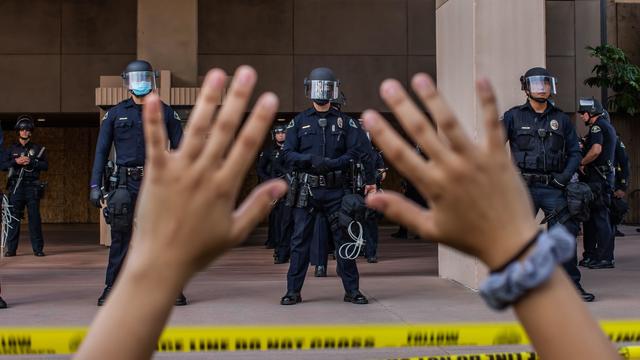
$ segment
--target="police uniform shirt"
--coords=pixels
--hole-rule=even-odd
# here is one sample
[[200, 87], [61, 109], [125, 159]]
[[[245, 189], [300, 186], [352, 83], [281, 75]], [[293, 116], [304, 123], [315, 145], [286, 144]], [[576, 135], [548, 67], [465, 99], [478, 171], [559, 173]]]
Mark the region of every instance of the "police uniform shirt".
[[[6, 168], [13, 167], [17, 175], [21, 169], [24, 169], [23, 178], [28, 179], [38, 179], [40, 171], [47, 170], [48, 168], [48, 163], [45, 150], [38, 158], [38, 156], [43, 147], [30, 141], [23, 145], [19, 142], [16, 142], [10, 146], [7, 150], [8, 159]], [[21, 165], [16, 162], [16, 159], [22, 156], [29, 156], [31, 159], [30, 163], [26, 165]]]
[[516, 164], [523, 173], [534, 173], [551, 175], [562, 184], [567, 184], [578, 168], [581, 160], [581, 155], [577, 133], [568, 116], [560, 109], [549, 103], [543, 113], [537, 113], [527, 100], [525, 104], [512, 108], [504, 114], [503, 121], [512, 155]]
[[[115, 149], [116, 165], [127, 167], [143, 166], [145, 162], [145, 144], [142, 120], [142, 105], [135, 104], [134, 99], [130, 98], [121, 102], [112, 108], [104, 115], [97, 142], [96, 151], [91, 180], [91, 185], [100, 186], [103, 172], [113, 143]], [[171, 107], [163, 103], [163, 114], [171, 149], [177, 148], [182, 136], [182, 129], [179, 116]]]
[[[351, 160], [357, 160], [361, 154], [357, 132], [361, 131], [356, 121], [339, 112], [333, 108], [323, 113], [311, 108], [296, 116], [287, 127], [287, 135], [284, 146], [284, 151], [287, 167], [294, 170], [311, 171], [311, 162], [312, 156], [318, 156], [329, 159], [331, 171], [347, 169]], [[323, 154], [322, 134], [323, 130], [317, 121], [322, 118], [327, 119], [327, 124], [324, 129], [326, 141]]]
[[287, 172], [285, 164], [284, 153], [281, 146], [276, 143], [272, 146], [271, 146], [260, 153], [257, 169], [257, 174], [261, 182], [271, 179], [283, 177]]
[[593, 145], [598, 144], [602, 146], [602, 150], [596, 159], [587, 165], [602, 166], [612, 166], [614, 158], [615, 152], [616, 135], [615, 131], [609, 122], [601, 117], [598, 117], [594, 123], [590, 126], [589, 131], [585, 140], [585, 149], [584, 147], [585, 154], [589, 152]]
[[629, 161], [625, 145], [618, 136], [616, 143], [616, 146], [614, 159], [615, 177], [615, 190], [621, 190], [626, 192], [628, 187], [629, 175]]

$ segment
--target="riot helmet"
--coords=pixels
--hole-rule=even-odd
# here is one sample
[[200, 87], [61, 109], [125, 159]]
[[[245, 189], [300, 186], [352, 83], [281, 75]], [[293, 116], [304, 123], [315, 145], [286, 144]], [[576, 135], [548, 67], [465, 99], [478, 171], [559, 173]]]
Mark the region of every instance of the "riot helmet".
[[332, 70], [326, 67], [314, 68], [310, 73], [308, 77], [304, 79], [304, 83], [305, 95], [306, 97], [319, 105], [325, 105], [334, 100], [338, 99], [340, 82], [336, 78]]
[[142, 60], [136, 60], [129, 63], [121, 75], [123, 79], [125, 87], [135, 96], [142, 97], [147, 95], [156, 89], [156, 80], [157, 74], [153, 69], [149, 62]]
[[21, 136], [20, 135], [20, 131], [25, 130], [30, 131], [28, 132], [32, 133], [35, 127], [35, 124], [33, 118], [32, 118], [28, 115], [22, 115], [18, 117], [18, 118], [15, 125], [15, 129], [18, 133], [19, 137], [24, 140], [26, 140], [30, 139], [31, 135], [25, 137]]
[[541, 93], [549, 93], [549, 96], [556, 95], [556, 89], [557, 79], [550, 74], [545, 68], [539, 67], [535, 67], [526, 71], [524, 75], [520, 77], [521, 89], [527, 93], [528, 97], [539, 103], [543, 103], [547, 102], [547, 98], [534, 97], [532, 94]]
[[591, 98], [581, 97], [578, 104], [578, 110], [577, 112], [581, 114], [588, 113], [590, 117], [603, 115], [605, 111], [601, 103], [597, 100], [592, 97]]
[[286, 133], [287, 125], [283, 123], [279, 123], [274, 126], [273, 131], [273, 137], [275, 141], [279, 144], [285, 143], [284, 142], [286, 137]]

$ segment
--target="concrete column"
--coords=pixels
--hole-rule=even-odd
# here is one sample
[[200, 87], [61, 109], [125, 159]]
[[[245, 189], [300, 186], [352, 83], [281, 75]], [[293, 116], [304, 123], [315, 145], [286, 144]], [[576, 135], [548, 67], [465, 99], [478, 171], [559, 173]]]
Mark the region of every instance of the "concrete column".
[[151, 62], [156, 70], [170, 70], [173, 77], [172, 80], [173, 86], [184, 87], [197, 86], [197, 76], [198, 18], [197, 14], [198, 0], [138, 0], [137, 57]]
[[[482, 130], [482, 115], [476, 95], [475, 82], [479, 77], [486, 76], [492, 81], [497, 93], [500, 111], [503, 112], [513, 106], [523, 103], [524, 97], [520, 87], [519, 78], [528, 68], [545, 65], [545, 0], [439, 0], [436, 4], [437, 70], [438, 87], [447, 99], [471, 136], [476, 142]], [[488, 271], [478, 260], [440, 244], [438, 255], [440, 277], [451, 279], [476, 290]]]

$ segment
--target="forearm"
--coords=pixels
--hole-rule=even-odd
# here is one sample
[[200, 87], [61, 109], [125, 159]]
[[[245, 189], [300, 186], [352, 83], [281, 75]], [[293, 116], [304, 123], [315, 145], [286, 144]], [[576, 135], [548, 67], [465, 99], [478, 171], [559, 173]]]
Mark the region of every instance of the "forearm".
[[547, 283], [533, 290], [513, 306], [517, 316], [522, 323], [537, 353], [544, 359], [618, 359], [617, 353], [611, 344], [578, 296], [574, 287], [559, 266]]
[[601, 151], [594, 146], [588, 152], [583, 158], [580, 164], [580, 165], [584, 166], [587, 165], [595, 160], [599, 155]]
[[127, 261], [119, 279], [104, 307], [99, 312], [91, 326], [90, 330], [76, 355], [76, 359], [149, 359], [155, 349], [158, 339], [171, 312], [176, 297], [186, 280], [186, 276], [177, 274], [174, 269], [164, 266], [135, 263], [131, 263]]

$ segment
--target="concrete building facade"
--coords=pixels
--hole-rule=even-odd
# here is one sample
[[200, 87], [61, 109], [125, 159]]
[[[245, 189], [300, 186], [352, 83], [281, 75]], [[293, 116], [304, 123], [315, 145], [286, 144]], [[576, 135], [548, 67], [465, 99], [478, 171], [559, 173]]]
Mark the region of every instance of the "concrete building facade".
[[[208, 69], [219, 66], [231, 73], [240, 64], [250, 64], [257, 69], [260, 77], [257, 91], [274, 91], [281, 99], [280, 112], [288, 115], [308, 107], [302, 91], [302, 80], [311, 69], [318, 66], [330, 66], [339, 75], [348, 99], [347, 111], [357, 113], [367, 108], [387, 110], [378, 96], [378, 86], [383, 79], [393, 76], [406, 85], [414, 72], [423, 71], [435, 76], [458, 112], [471, 122], [465, 125], [472, 133], [478, 131], [472, 81], [479, 74], [489, 75], [498, 87], [502, 110], [524, 101], [517, 78], [529, 67], [546, 65], [559, 79], [558, 106], [572, 113], [578, 96], [600, 96], [600, 91], [582, 85], [595, 63], [584, 48], [600, 44], [600, 0], [592, 0], [245, 0], [230, 1], [216, 0], [35, 0], [31, 1], [5, 0], [0, 5], [0, 118], [7, 133], [18, 113], [30, 113], [43, 120], [35, 139], [49, 148], [52, 169], [45, 175], [50, 184], [49, 197], [42, 202], [44, 222], [98, 222], [97, 212], [89, 207], [87, 186], [99, 120], [95, 91], [102, 75], [118, 75], [128, 62], [138, 57], [150, 60], [158, 70], [171, 70], [172, 85], [182, 87], [196, 87]], [[622, 1], [608, 0], [607, 30], [609, 42], [622, 47], [635, 63], [640, 63], [640, 5]], [[388, 187], [397, 188], [399, 176], [392, 175]], [[256, 183], [253, 179], [246, 179], [246, 189]]]

